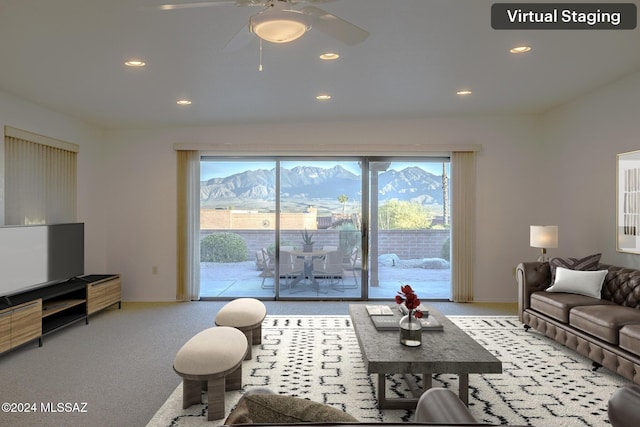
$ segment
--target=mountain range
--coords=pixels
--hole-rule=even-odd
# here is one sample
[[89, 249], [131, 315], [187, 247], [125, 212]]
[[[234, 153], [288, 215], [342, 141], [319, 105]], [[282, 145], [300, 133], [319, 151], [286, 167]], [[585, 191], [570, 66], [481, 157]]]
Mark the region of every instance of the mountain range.
[[[289, 169], [281, 168], [281, 199], [314, 200], [337, 200], [338, 195], [347, 195], [350, 201], [361, 201], [361, 177], [338, 165], [331, 168], [300, 166]], [[203, 205], [214, 207], [224, 207], [237, 204], [235, 202], [250, 200], [275, 200], [276, 170], [257, 169], [259, 170], [249, 170], [222, 178], [214, 178], [201, 182], [200, 198]], [[391, 169], [378, 174], [379, 202], [394, 199], [417, 202], [426, 205], [441, 205], [443, 197], [442, 192], [442, 177], [413, 166], [398, 171]]]

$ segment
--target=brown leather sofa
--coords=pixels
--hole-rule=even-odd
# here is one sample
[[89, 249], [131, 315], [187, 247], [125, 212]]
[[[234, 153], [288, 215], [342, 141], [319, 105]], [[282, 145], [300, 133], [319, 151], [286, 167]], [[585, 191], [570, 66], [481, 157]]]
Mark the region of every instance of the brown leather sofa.
[[551, 269], [548, 262], [526, 262], [518, 265], [516, 271], [519, 293], [518, 300], [520, 321], [524, 323], [525, 328], [534, 328], [547, 336], [589, 358], [593, 361], [595, 367], [603, 366], [636, 383], [640, 383], [640, 270], [601, 264], [597, 265], [599, 270], [607, 270], [601, 292], [601, 299], [572, 293], [556, 292], [545, 292], [551, 285]]

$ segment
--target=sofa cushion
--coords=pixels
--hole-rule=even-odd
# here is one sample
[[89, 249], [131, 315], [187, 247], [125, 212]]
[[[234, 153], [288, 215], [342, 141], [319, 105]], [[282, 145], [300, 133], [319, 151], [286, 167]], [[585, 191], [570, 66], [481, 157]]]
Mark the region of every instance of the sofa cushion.
[[530, 301], [530, 308], [566, 324], [569, 323], [569, 312], [573, 307], [595, 305], [616, 305], [608, 301], [582, 295], [567, 293], [539, 291], [531, 294]]
[[545, 290], [549, 292], [564, 292], [578, 294], [600, 299], [601, 297], [601, 291], [604, 279], [608, 272], [607, 270], [589, 271], [577, 271], [571, 270], [561, 267], [557, 267], [555, 280], [552, 286]]
[[605, 280], [602, 290], [602, 298], [612, 301], [619, 305], [640, 309], [640, 270], [631, 268], [611, 266], [601, 264], [599, 269], [607, 268], [609, 272]]
[[619, 338], [620, 343], [619, 344], [620, 347], [633, 353], [640, 356], [640, 324], [630, 324], [624, 326], [620, 329]]
[[275, 394], [256, 394], [243, 396], [244, 405], [246, 405], [246, 410], [240, 420], [232, 420], [236, 423], [271, 424], [276, 424], [281, 423], [285, 424], [305, 422], [359, 422], [354, 417], [334, 407], [305, 399]]
[[265, 387], [260, 387], [247, 390], [240, 399], [225, 421], [223, 425], [244, 424], [250, 424], [252, 423], [246, 403], [246, 397], [251, 395], [260, 394], [275, 394], [273, 391]]
[[622, 327], [629, 324], [640, 324], [640, 310], [632, 308], [608, 304], [598, 305], [574, 307], [570, 312], [569, 321], [570, 325], [582, 331], [615, 345], [619, 345], [619, 332]]
[[553, 257], [549, 259], [549, 264], [551, 271], [551, 283], [553, 286], [557, 267], [561, 267], [572, 270], [587, 271], [593, 271], [598, 270], [599, 262], [602, 254], [598, 253], [583, 258], [561, 257]]

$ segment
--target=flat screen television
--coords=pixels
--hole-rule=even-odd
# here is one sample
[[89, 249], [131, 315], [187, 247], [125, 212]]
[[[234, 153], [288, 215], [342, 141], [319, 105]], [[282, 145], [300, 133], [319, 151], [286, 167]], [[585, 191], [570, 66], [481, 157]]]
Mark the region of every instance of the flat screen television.
[[24, 226], [0, 226], [0, 297], [9, 296], [29, 290], [48, 285], [64, 282], [84, 274], [84, 223], [67, 223], [59, 224]]

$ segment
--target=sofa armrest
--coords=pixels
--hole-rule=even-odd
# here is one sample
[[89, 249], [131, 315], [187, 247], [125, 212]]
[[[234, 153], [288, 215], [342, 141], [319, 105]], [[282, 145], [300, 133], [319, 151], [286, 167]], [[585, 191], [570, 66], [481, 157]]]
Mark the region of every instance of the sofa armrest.
[[420, 423], [463, 425], [477, 425], [477, 421], [469, 411], [462, 401], [451, 390], [443, 388], [431, 388], [422, 394], [416, 407], [415, 418], [415, 422]]
[[523, 321], [522, 313], [530, 307], [530, 295], [534, 292], [546, 289], [551, 285], [551, 270], [548, 262], [523, 262], [518, 265], [516, 269], [516, 277], [518, 285], [518, 308], [519, 320]]

